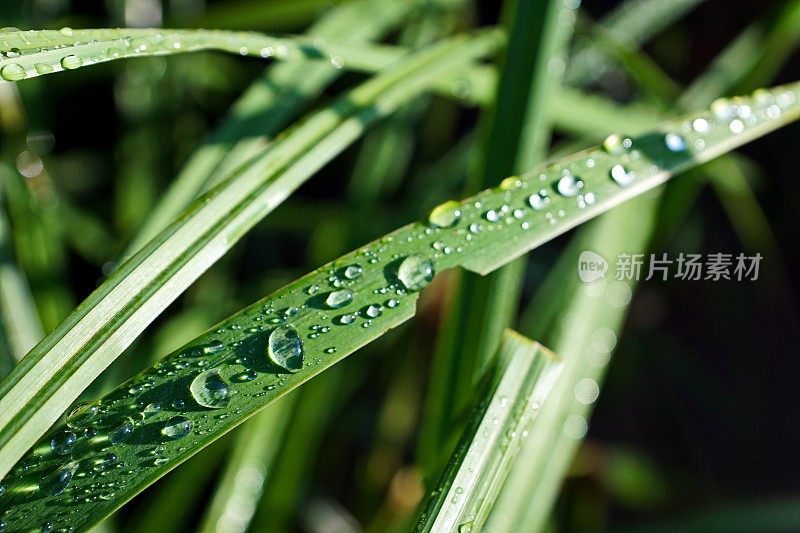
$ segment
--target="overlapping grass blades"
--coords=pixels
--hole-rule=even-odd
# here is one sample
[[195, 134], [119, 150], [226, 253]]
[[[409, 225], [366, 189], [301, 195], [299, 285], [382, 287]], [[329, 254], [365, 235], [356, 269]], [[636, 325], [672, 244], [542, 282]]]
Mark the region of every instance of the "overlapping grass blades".
[[[662, 183], [677, 172], [693, 167], [800, 117], [800, 82], [729, 101], [719, 101], [706, 111], [664, 123], [655, 131], [630, 139], [611, 137], [602, 147], [578, 153], [522, 176], [506, 178], [501, 185], [460, 202], [450, 202], [434, 210], [429, 219], [404, 227], [313, 272], [238, 313], [91, 405], [80, 408], [70, 419], [39, 443], [3, 480], [5, 491], [2, 502], [9, 527], [22, 529], [40, 527], [43, 522], [80, 528], [91, 525], [181, 462], [260, 409], [414, 315], [418, 293], [435, 273], [458, 266], [484, 274], [580, 223]], [[210, 397], [196, 386], [197, 380], [214, 394]]]
[[450, 39], [410, 57], [387, 72], [364, 83], [290, 130], [282, 139], [256, 157], [239, 172], [197, 201], [178, 219], [117, 270], [51, 334], [32, 351], [0, 386], [0, 475], [5, 474], [11, 466], [97, 375], [113, 361], [154, 318], [206, 269], [218, 259], [255, 224], [322, 166], [358, 138], [367, 126], [425, 90], [439, 74], [491, 53], [502, 41], [502, 35], [494, 29]]
[[510, 330], [505, 330], [496, 359], [497, 368], [491, 382], [466, 429], [456, 450], [428, 500], [423, 506], [416, 531], [456, 532], [480, 531], [504, 482], [525, 440], [535, 428], [534, 421], [543, 406], [562, 369], [563, 361], [540, 345]]

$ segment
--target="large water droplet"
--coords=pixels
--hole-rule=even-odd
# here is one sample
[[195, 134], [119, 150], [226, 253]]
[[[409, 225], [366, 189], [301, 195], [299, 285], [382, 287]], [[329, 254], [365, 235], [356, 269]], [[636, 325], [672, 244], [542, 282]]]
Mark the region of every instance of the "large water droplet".
[[432, 210], [429, 215], [429, 221], [431, 225], [442, 227], [449, 227], [456, 223], [456, 222], [461, 216], [460, 204], [456, 201], [450, 200], [439, 205]]
[[56, 454], [63, 455], [69, 454], [73, 447], [77, 439], [75, 434], [70, 431], [64, 431], [52, 436], [50, 444], [51, 448]]
[[561, 177], [557, 183], [556, 188], [559, 193], [560, 194], [567, 197], [571, 197], [577, 195], [579, 191], [583, 188], [583, 181], [571, 174], [566, 174]]
[[297, 332], [289, 326], [284, 325], [276, 328], [269, 335], [267, 352], [271, 361], [280, 367], [292, 372], [297, 372], [302, 368], [304, 353], [302, 341]]
[[51, 495], [57, 495], [62, 493], [69, 485], [72, 479], [74, 473], [77, 468], [77, 463], [70, 463], [70, 464], [51, 475], [44, 478], [39, 484], [39, 489]]
[[61, 59], [60, 63], [62, 67], [67, 70], [75, 69], [79, 68], [82, 64], [82, 59], [75, 55], [68, 55]]
[[25, 68], [18, 64], [14, 63], [11, 63], [4, 66], [0, 70], [0, 77], [7, 81], [18, 81], [24, 79], [26, 76], [26, 72]]
[[363, 272], [363, 268], [360, 265], [354, 264], [347, 266], [344, 270], [344, 276], [348, 279], [353, 280], [359, 278]]
[[185, 437], [192, 431], [192, 424], [190, 420], [183, 416], [176, 416], [169, 419], [161, 430], [161, 434], [169, 438], [177, 440]]
[[420, 255], [415, 254], [405, 257], [398, 267], [397, 276], [399, 280], [407, 290], [414, 291], [419, 291], [429, 285], [434, 275], [434, 269], [430, 260]]
[[109, 434], [109, 441], [113, 444], [118, 444], [126, 440], [130, 435], [133, 431], [133, 427], [130, 422], [126, 422], [122, 424]]
[[211, 369], [201, 373], [195, 377], [190, 386], [190, 391], [192, 396], [198, 404], [204, 407], [215, 409], [223, 408], [227, 406], [230, 400], [230, 388], [226, 382], [220, 377], [218, 369]]
[[72, 428], [82, 427], [95, 417], [99, 411], [99, 406], [97, 403], [90, 402], [77, 405], [66, 418], [66, 425]]
[[353, 298], [353, 292], [344, 289], [331, 292], [326, 298], [325, 303], [328, 307], [332, 308], [337, 309], [345, 306], [351, 302]]

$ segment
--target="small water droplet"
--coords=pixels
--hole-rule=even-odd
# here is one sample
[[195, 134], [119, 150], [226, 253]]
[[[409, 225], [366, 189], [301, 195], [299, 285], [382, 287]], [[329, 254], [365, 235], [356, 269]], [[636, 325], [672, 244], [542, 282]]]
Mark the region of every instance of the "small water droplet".
[[431, 261], [420, 255], [414, 254], [403, 259], [398, 268], [397, 277], [406, 289], [412, 291], [419, 291], [429, 285], [434, 275], [434, 270]]
[[736, 134], [742, 133], [745, 129], [743, 121], [739, 119], [735, 119], [730, 122], [729, 127], [731, 132]]
[[39, 484], [39, 489], [51, 495], [57, 495], [62, 493], [69, 485], [77, 468], [77, 463], [70, 463], [53, 474], [44, 478]]
[[455, 224], [461, 216], [460, 203], [456, 201], [450, 200], [439, 205], [432, 210], [429, 215], [429, 223], [434, 226], [439, 227], [449, 227]]
[[347, 325], [352, 323], [355, 319], [355, 315], [351, 314], [344, 314], [346, 315], [341, 315], [338, 319], [338, 323], [342, 325]]
[[686, 150], [686, 143], [684, 138], [680, 135], [674, 132], [670, 132], [665, 135], [664, 140], [665, 144], [670, 151], [675, 152], [682, 152]]
[[614, 155], [618, 155], [624, 152], [628, 148], [633, 145], [629, 138], [624, 138], [617, 134], [611, 134], [603, 142], [603, 149], [610, 154]]
[[557, 183], [556, 188], [559, 193], [560, 194], [566, 197], [571, 197], [577, 195], [578, 193], [584, 186], [583, 181], [571, 174], [566, 174], [561, 177]]
[[126, 440], [130, 435], [133, 431], [133, 425], [129, 422], [124, 422], [109, 434], [109, 441], [113, 444], [118, 444]]
[[692, 122], [692, 126], [693, 130], [700, 134], [704, 134], [710, 132], [710, 125], [709, 121], [702, 117], [696, 119]]
[[304, 353], [302, 341], [297, 332], [289, 326], [282, 325], [276, 328], [269, 335], [267, 351], [269, 357], [272, 362], [282, 368], [291, 372], [297, 372], [302, 368]]
[[192, 396], [198, 404], [204, 407], [215, 409], [223, 408], [227, 406], [230, 400], [230, 388], [220, 375], [218, 369], [210, 369], [199, 374], [194, 378], [190, 386], [190, 391]]
[[353, 297], [353, 293], [348, 290], [343, 289], [341, 290], [333, 291], [326, 297], [325, 304], [330, 308], [337, 309], [343, 307], [347, 305], [352, 301]]
[[161, 430], [161, 434], [169, 438], [177, 440], [185, 437], [192, 431], [192, 424], [190, 420], [183, 416], [176, 416], [169, 419]]
[[543, 190], [538, 193], [533, 194], [528, 197], [528, 202], [532, 209], [539, 211], [545, 209], [550, 202], [550, 198], [547, 191]]
[[399, 300], [393, 298], [393, 299], [388, 300], [386, 303], [387, 307], [391, 308], [395, 308], [399, 306], [400, 302]]
[[382, 315], [382, 309], [380, 305], [372, 304], [364, 309], [364, 313], [367, 317], [372, 318], [376, 318]]
[[242, 372], [232, 376], [232, 380], [236, 382], [249, 382], [255, 380], [258, 376], [257, 372], [253, 370]]
[[610, 175], [613, 180], [619, 185], [624, 187], [631, 184], [635, 178], [635, 173], [626, 169], [626, 168], [621, 165], [617, 164], [612, 167], [610, 171]]
[[203, 347], [202, 352], [206, 354], [214, 354], [219, 352], [224, 349], [224, 344], [221, 340], [213, 340], [207, 345]]
[[74, 35], [72, 28], [68, 27], [62, 27], [59, 31], [60, 34], [64, 36], [70, 37]]
[[75, 69], [79, 68], [82, 64], [82, 60], [78, 56], [70, 54], [66, 56], [61, 59], [60, 63], [62, 67], [67, 70]]

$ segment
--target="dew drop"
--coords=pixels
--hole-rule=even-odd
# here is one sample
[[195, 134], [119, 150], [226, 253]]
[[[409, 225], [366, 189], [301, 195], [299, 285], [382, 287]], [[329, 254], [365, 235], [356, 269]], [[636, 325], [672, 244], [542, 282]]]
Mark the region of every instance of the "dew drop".
[[72, 28], [68, 27], [62, 27], [59, 31], [60, 34], [64, 36], [70, 37], [74, 35]]
[[382, 309], [380, 305], [370, 304], [364, 311], [365, 315], [370, 318], [376, 318], [382, 315]]
[[686, 144], [685, 139], [680, 135], [672, 132], [665, 134], [664, 140], [665, 144], [670, 151], [675, 152], [682, 152], [686, 150]]
[[60, 60], [61, 67], [67, 70], [78, 69], [82, 64], [82, 60], [78, 56], [74, 55], [67, 55]]
[[386, 303], [387, 307], [391, 308], [395, 308], [399, 306], [400, 302], [399, 300], [393, 298], [393, 299], [388, 300]]
[[397, 277], [406, 289], [412, 291], [420, 291], [429, 285], [434, 275], [434, 269], [430, 260], [420, 255], [414, 254], [403, 259], [398, 268]]
[[40, 490], [44, 491], [51, 495], [57, 495], [62, 493], [69, 485], [72, 479], [74, 473], [77, 468], [77, 463], [70, 463], [70, 464], [51, 475], [44, 478], [39, 484]]
[[50, 444], [52, 451], [59, 455], [66, 455], [70, 453], [77, 439], [75, 434], [70, 431], [64, 431], [54, 435], [51, 439]]
[[709, 121], [704, 118], [697, 118], [692, 122], [692, 126], [693, 130], [700, 134], [704, 134], [710, 132], [710, 125]]
[[731, 132], [735, 134], [743, 133], [744, 129], [744, 123], [739, 119], [735, 119], [730, 122], [729, 127]]
[[488, 222], [496, 222], [501, 219], [501, 215], [497, 210], [491, 209], [484, 214], [484, 216]]
[[612, 167], [610, 171], [610, 175], [613, 180], [619, 185], [624, 187], [630, 185], [634, 181], [635, 177], [635, 173], [626, 169], [626, 168], [621, 165], [617, 164]]
[[224, 348], [224, 344], [221, 340], [213, 340], [207, 345], [203, 347], [202, 352], [206, 354], [214, 354], [220, 352]]
[[7, 81], [18, 81], [24, 79], [26, 76], [26, 72], [25, 68], [18, 64], [14, 63], [11, 63], [4, 66], [0, 70], [0, 77]]
[[577, 195], [581, 188], [583, 188], [583, 181], [571, 174], [566, 174], [561, 177], [557, 183], [556, 188], [559, 193], [560, 194], [566, 197], [571, 197]]
[[347, 266], [344, 270], [344, 276], [348, 279], [353, 280], [359, 278], [363, 272], [363, 268], [357, 264]]
[[113, 444], [118, 444], [126, 440], [130, 435], [133, 431], [133, 425], [129, 422], [125, 422], [118, 427], [109, 434], [109, 441]]
[[183, 438], [191, 432], [192, 428], [192, 424], [190, 420], [183, 416], [176, 416], [169, 419], [161, 430], [161, 434], [169, 438], [176, 440]]
[[456, 223], [461, 216], [460, 203], [456, 201], [450, 200], [439, 205], [432, 210], [429, 215], [429, 223], [434, 226], [439, 227], [449, 227]]
[[343, 290], [332, 291], [326, 298], [325, 303], [329, 308], [336, 309], [343, 307], [347, 305], [351, 302], [353, 298], [353, 294], [350, 290]]
[[280, 367], [291, 372], [297, 372], [302, 368], [304, 353], [302, 341], [299, 335], [292, 327], [283, 325], [276, 328], [269, 335], [267, 352], [270, 360]]
[[227, 406], [230, 400], [230, 386], [220, 377], [218, 369], [210, 369], [199, 374], [194, 378], [190, 386], [190, 392], [192, 396], [198, 404], [204, 407], [215, 409], [223, 408]]
[[538, 193], [533, 194], [528, 197], [528, 202], [532, 209], [539, 211], [545, 209], [550, 202], [550, 198], [546, 191], [543, 190]]
[[50, 73], [54, 72], [53, 66], [45, 63], [38, 63], [34, 65], [34, 70], [40, 75], [50, 74]]
[[342, 325], [346, 325], [350, 324], [355, 320], [355, 316], [352, 314], [343, 314], [345, 315], [341, 315], [338, 319], [338, 323]]
[[620, 154], [624, 152], [626, 148], [627, 143], [630, 148], [630, 143], [629, 139], [623, 139], [621, 135], [615, 134], [607, 136], [602, 145], [605, 151], [610, 154], [616, 155]]
[[257, 376], [257, 371], [251, 370], [236, 374], [232, 378], [232, 380], [238, 382], [249, 382], [255, 380]]
[[66, 425], [71, 428], [74, 428], [83, 426], [90, 421], [95, 418], [99, 411], [99, 407], [98, 403], [88, 402], [76, 406], [69, 414], [66, 419]]

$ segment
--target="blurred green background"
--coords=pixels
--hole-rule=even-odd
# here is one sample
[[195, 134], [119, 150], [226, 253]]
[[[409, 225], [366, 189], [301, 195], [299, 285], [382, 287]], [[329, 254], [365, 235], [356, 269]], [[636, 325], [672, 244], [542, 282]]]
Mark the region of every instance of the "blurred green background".
[[[565, 482], [549, 525], [556, 530], [800, 530], [800, 429], [796, 406], [800, 378], [798, 296], [800, 241], [798, 152], [800, 127], [796, 125], [744, 147], [735, 169], [720, 164], [679, 178], [666, 190], [650, 252], [760, 254], [764, 257], [758, 281], [644, 281], [638, 288], [584, 442]], [[194, 148], [210, 133], [237, 97], [266, 68], [263, 61], [211, 53], [115, 62], [0, 87], [0, 152], [3, 162], [1, 198], [12, 237], [6, 244], [29, 281], [45, 332], [50, 330], [102, 280]], [[302, 187], [187, 291], [109, 371], [90, 395], [127, 377], [236, 310], [331, 259], [422, 215], [444, 199], [461, 196], [473, 157], [478, 110], [455, 99], [433, 96], [421, 99], [382, 124]], [[408, 522], [425, 491], [415, 457], [434, 341], [454, 280], [446, 275], [425, 293], [418, 319], [352, 356], [293, 396], [291, 423], [280, 439], [279, 459], [256, 509], [252, 530], [383, 531]], [[618, 104], [637, 104], [669, 115], [682, 88], [691, 84], [740, 34], [747, 36], [728, 66], [745, 77], [723, 91], [732, 94], [800, 78], [800, 1], [707, 0], [649, 38], [640, 52], [623, 50], [609, 64], [591, 63], [592, 81], [583, 88]], [[0, 25], [30, 28], [133, 26], [198, 27], [301, 33], [336, 2], [325, 0], [108, 0], [5, 0], [0, 7]], [[191, 531], [196, 527], [231, 439], [225, 438], [136, 498], [113, 519], [121, 531]], [[573, 234], [568, 234], [532, 252], [525, 272], [520, 310], [524, 310]], [[466, 1], [443, 17], [443, 32], [498, 23], [501, 2]], [[619, 2], [595, 1], [581, 5], [572, 50], [606, 39], [595, 23], [619, 7]], [[589, 145], [610, 132], [581, 137], [557, 123], [552, 150]], [[345, 72], [316, 102], [321, 105], [365, 76]], [[415, 46], [426, 39], [405, 28], [385, 40]], [[726, 179], [735, 174], [747, 187], [735, 187]]]

